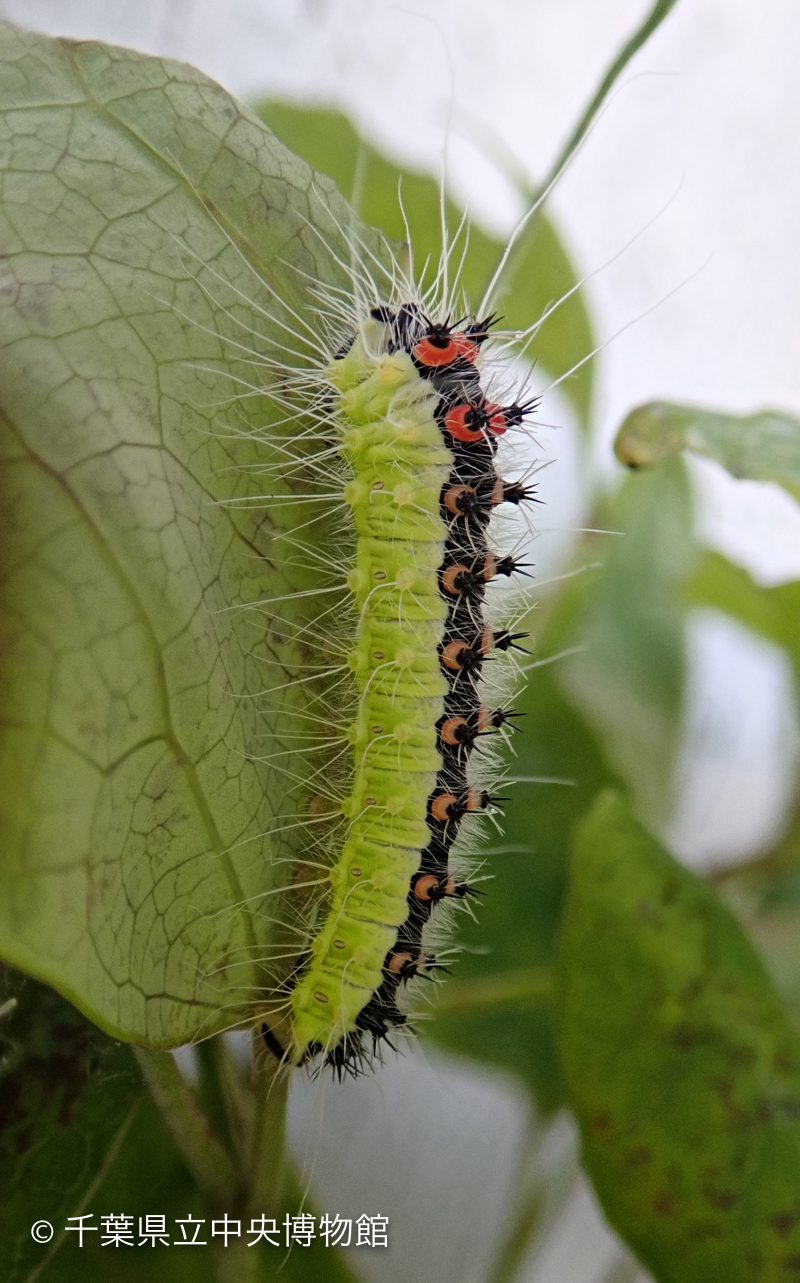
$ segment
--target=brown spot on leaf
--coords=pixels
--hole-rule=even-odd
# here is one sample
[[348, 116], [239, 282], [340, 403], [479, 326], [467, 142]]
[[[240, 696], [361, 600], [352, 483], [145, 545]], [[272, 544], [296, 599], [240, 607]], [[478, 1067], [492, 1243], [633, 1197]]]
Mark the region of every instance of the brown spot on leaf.
[[706, 1039], [704, 1031], [694, 1028], [687, 1024], [677, 1026], [672, 1032], [669, 1039], [673, 1045], [683, 1050], [690, 1050], [702, 1044]]
[[776, 1071], [788, 1074], [793, 1074], [797, 1072], [798, 1068], [798, 1062], [796, 1058], [788, 1048], [781, 1048], [774, 1054], [773, 1061], [773, 1065]]
[[733, 1083], [728, 1079], [718, 1079], [713, 1084], [714, 1089], [717, 1093], [725, 1102], [729, 1102], [732, 1096], [733, 1090]]
[[674, 1214], [676, 1205], [673, 1196], [667, 1191], [660, 1191], [655, 1197], [653, 1204], [655, 1212], [661, 1216], [670, 1217]]
[[743, 1044], [730, 1049], [730, 1059], [737, 1067], [748, 1068], [752, 1068], [757, 1060], [757, 1053], [754, 1047]]
[[734, 1191], [728, 1190], [714, 1190], [706, 1192], [706, 1198], [710, 1205], [716, 1210], [724, 1212], [728, 1211], [736, 1204], [738, 1196]]
[[590, 1122], [591, 1131], [596, 1135], [601, 1136], [607, 1135], [612, 1127], [613, 1121], [611, 1115], [602, 1111], [594, 1115]]
[[778, 1234], [784, 1237], [793, 1229], [800, 1219], [800, 1212], [791, 1210], [787, 1210], [776, 1214], [770, 1218], [770, 1224]]
[[643, 1144], [638, 1146], [628, 1154], [626, 1161], [628, 1167], [634, 1168], [645, 1166], [651, 1162], [653, 1157], [653, 1152], [649, 1145]]

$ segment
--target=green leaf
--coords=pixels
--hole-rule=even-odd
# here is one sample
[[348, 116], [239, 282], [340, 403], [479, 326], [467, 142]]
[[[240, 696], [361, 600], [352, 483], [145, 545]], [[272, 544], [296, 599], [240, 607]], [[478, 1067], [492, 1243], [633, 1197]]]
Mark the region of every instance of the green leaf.
[[[141, 1081], [130, 1051], [110, 1041], [50, 989], [0, 968], [0, 1026], [2, 1053], [0, 1065], [0, 1187], [4, 1193], [0, 1210], [0, 1274], [6, 1283], [20, 1283], [58, 1247], [67, 1216], [80, 1214], [114, 1159], [143, 1096]], [[31, 1237], [31, 1226], [38, 1220], [49, 1220], [55, 1231], [51, 1244], [41, 1245]]]
[[744, 932], [705, 883], [674, 861], [634, 820], [626, 803], [612, 792], [601, 795], [577, 834], [561, 947], [561, 1049], [571, 1100], [581, 1126], [585, 1161], [610, 1220], [661, 1283], [760, 1283], [793, 1278], [800, 1264], [800, 1042]]
[[620, 461], [633, 468], [650, 466], [685, 448], [717, 461], [735, 477], [777, 483], [800, 499], [800, 419], [777, 411], [766, 411], [747, 416], [739, 416], [663, 402], [654, 402], [636, 408], [627, 417], [619, 429], [615, 443], [615, 452]]
[[675, 459], [653, 473], [627, 479], [608, 508], [598, 517], [608, 533], [598, 536], [590, 551], [604, 560], [572, 637], [581, 650], [565, 664], [566, 681], [576, 707], [591, 721], [611, 762], [630, 786], [644, 815], [655, 825], [664, 820], [670, 804], [673, 769], [680, 739], [685, 669], [684, 613], [679, 590], [694, 554], [691, 492], [682, 462]]
[[[441, 247], [440, 191], [431, 177], [399, 167], [361, 139], [350, 121], [340, 113], [267, 101], [258, 104], [259, 115], [293, 151], [333, 178], [366, 222], [402, 241], [411, 232], [416, 268], [438, 265]], [[576, 272], [552, 222], [541, 213], [528, 224], [511, 259], [497, 303], [507, 327], [522, 330], [534, 325], [552, 308], [527, 349], [528, 358], [541, 363], [553, 378], [566, 377], [563, 387], [584, 427], [588, 427], [592, 400], [594, 336]], [[473, 306], [477, 307], [502, 255], [503, 245], [472, 223], [462, 269], [462, 283]], [[452, 236], [461, 224], [462, 213], [448, 200], [445, 216]], [[454, 267], [461, 261], [460, 247], [453, 257]]]
[[[291, 676], [306, 661], [290, 638], [307, 613], [285, 604], [268, 629], [257, 603], [309, 586], [302, 560], [280, 538], [287, 523], [302, 527], [316, 512], [275, 503], [267, 514], [264, 471], [281, 458], [262, 436], [265, 425], [285, 417], [275, 402], [252, 392], [270, 381], [263, 357], [286, 343], [301, 354], [306, 280], [348, 286], [346, 239], [340, 229], [351, 226], [379, 261], [389, 253], [381, 239], [356, 223], [330, 181], [287, 152], [253, 114], [192, 68], [97, 44], [53, 40], [0, 25], [0, 956], [53, 985], [111, 1034], [152, 1046], [171, 1046], [252, 1017], [276, 920], [272, 895], [290, 866], [297, 827], [280, 834], [281, 862], [276, 866], [271, 832], [299, 809], [296, 782], [280, 769], [288, 710], [307, 699]], [[267, 471], [267, 489], [290, 493]]]

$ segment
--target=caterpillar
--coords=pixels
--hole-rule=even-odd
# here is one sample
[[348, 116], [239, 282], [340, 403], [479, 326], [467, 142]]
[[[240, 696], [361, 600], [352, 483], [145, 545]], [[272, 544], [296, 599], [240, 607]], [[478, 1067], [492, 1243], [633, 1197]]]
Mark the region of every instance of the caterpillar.
[[[491, 549], [489, 525], [495, 511], [535, 500], [534, 486], [502, 479], [495, 466], [499, 441], [511, 429], [520, 429], [538, 405], [535, 397], [498, 399], [482, 374], [483, 351], [495, 341], [499, 317], [464, 314], [454, 320], [450, 300], [437, 303], [400, 275], [389, 301], [356, 298], [352, 304], [317, 288], [329, 311], [347, 314], [348, 331], [319, 373], [314, 411], [329, 466], [336, 466], [349, 519], [352, 561], [346, 584], [356, 633], [345, 664], [352, 691], [344, 796], [328, 824], [328, 861], [306, 930], [309, 938], [261, 1026], [265, 1044], [280, 1059], [298, 1065], [321, 1055], [336, 1073], [357, 1073], [408, 1019], [400, 997], [411, 979], [431, 977], [444, 966], [426, 942], [429, 926], [446, 904], [464, 903], [479, 893], [453, 864], [453, 846], [465, 819], [496, 811], [501, 800], [472, 777], [471, 760], [489, 737], [513, 725], [514, 710], [484, 702], [485, 667], [519, 646], [525, 634], [488, 622], [485, 609], [486, 588], [494, 579], [528, 573], [516, 556]], [[307, 396], [310, 372], [305, 368], [296, 375]]]

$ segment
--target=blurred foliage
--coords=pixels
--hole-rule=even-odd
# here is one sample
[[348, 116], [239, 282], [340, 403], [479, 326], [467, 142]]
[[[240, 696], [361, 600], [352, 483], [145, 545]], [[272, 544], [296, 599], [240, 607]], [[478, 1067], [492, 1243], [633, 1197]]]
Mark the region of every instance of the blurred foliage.
[[622, 797], [603, 792], [578, 831], [561, 944], [561, 1044], [571, 1100], [582, 1128], [585, 1161], [610, 1219], [661, 1283], [749, 1283], [792, 1278], [800, 1265], [800, 1037], [779, 1002], [754, 949], [708, 885], [680, 865], [636, 823]]
[[565, 679], [577, 710], [595, 726], [608, 754], [634, 794], [642, 814], [653, 827], [664, 822], [672, 804], [672, 776], [681, 735], [685, 671], [685, 633], [680, 584], [694, 560], [693, 509], [688, 480], [681, 460], [674, 460], [651, 474], [626, 480], [611, 501], [600, 505], [591, 521], [607, 534], [595, 538], [596, 555], [604, 561], [599, 574], [594, 578], [585, 611], [572, 642], [582, 649], [565, 663]]
[[651, 466], [686, 448], [718, 462], [737, 478], [774, 482], [784, 487], [796, 498], [800, 498], [800, 420], [785, 413], [768, 411], [743, 416], [663, 402], [654, 402], [637, 408], [626, 417], [617, 434], [614, 450], [622, 463], [634, 468]]

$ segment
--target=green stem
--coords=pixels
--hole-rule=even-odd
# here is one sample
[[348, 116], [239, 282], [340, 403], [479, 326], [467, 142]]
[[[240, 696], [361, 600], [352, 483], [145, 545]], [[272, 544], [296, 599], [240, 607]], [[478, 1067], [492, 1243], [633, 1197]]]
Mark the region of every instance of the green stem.
[[589, 130], [603, 102], [626, 65], [676, 5], [677, 0], [657, 0], [649, 15], [624, 45], [607, 69], [590, 101], [552, 165], [545, 179], [537, 186], [521, 193], [528, 196], [528, 207], [506, 247], [484, 292], [481, 309], [490, 308], [496, 301], [497, 291], [502, 281], [504, 292], [509, 289], [522, 259], [523, 232], [534, 226], [546, 198]]
[[248, 1171], [252, 1149], [255, 1114], [255, 1103], [252, 1092], [230, 1051], [225, 1035], [220, 1034], [198, 1045], [197, 1052], [200, 1071], [200, 1100], [213, 1128], [229, 1150], [237, 1159], [241, 1170]]
[[623, 46], [608, 68], [601, 80], [596, 91], [553, 164], [547, 176], [533, 193], [530, 207], [535, 206], [553, 186], [584, 138], [603, 103], [618, 77], [630, 61], [675, 6], [678, 0], [657, 0], [648, 16]]
[[264, 1211], [276, 1216], [283, 1206], [287, 1167], [285, 1154], [286, 1110], [291, 1070], [278, 1062], [271, 1056], [265, 1058], [258, 1036], [254, 1035], [256, 1043], [253, 1059], [253, 1080], [256, 1103], [250, 1173], [248, 1206], [253, 1215], [259, 1215]]
[[[257, 1247], [249, 1247], [245, 1237], [215, 1250], [213, 1260], [216, 1283], [264, 1283], [265, 1277], [271, 1277], [272, 1273], [265, 1275], [263, 1255]], [[249, 1225], [248, 1221], [242, 1224], [243, 1234]]]
[[239, 1183], [233, 1163], [221, 1144], [213, 1134], [192, 1090], [183, 1077], [171, 1054], [133, 1047], [145, 1083], [163, 1116], [168, 1129], [211, 1209], [230, 1210], [236, 1206]]

